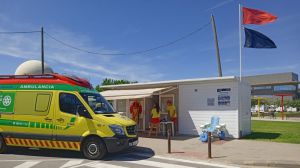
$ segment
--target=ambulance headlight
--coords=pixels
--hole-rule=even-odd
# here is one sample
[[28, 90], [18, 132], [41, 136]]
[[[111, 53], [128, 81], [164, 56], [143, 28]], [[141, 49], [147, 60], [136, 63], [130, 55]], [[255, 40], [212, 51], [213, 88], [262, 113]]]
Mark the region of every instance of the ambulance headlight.
[[118, 125], [109, 125], [110, 129], [117, 135], [125, 135], [125, 133], [122, 127]]

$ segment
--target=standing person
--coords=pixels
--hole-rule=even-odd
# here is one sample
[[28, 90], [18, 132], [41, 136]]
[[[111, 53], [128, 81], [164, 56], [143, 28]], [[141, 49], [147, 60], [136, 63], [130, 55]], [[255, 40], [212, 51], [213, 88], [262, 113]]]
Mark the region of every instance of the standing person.
[[167, 103], [167, 110], [170, 120], [174, 123], [174, 127], [175, 127], [174, 129], [176, 133], [177, 125], [177, 117], [176, 108], [173, 104], [171, 100], [168, 100]]
[[148, 137], [149, 136], [150, 138], [153, 128], [157, 129], [156, 130], [156, 136], [158, 135], [160, 123], [160, 115], [159, 108], [157, 104], [154, 104], [152, 110], [151, 109], [151, 114], [150, 129]]

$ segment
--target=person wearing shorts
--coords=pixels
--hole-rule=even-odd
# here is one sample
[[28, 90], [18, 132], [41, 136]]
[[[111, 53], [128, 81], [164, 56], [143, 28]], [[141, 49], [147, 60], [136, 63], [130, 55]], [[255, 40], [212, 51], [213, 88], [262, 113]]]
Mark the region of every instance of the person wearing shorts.
[[177, 117], [176, 108], [173, 104], [171, 100], [168, 100], [167, 103], [167, 110], [170, 120], [174, 123], [174, 127], [175, 127], [174, 129], [176, 133], [177, 125]]
[[156, 136], [158, 135], [160, 123], [160, 115], [158, 106], [155, 104], [154, 104], [152, 109], [151, 112], [151, 117], [150, 126], [149, 135], [147, 136], [151, 136], [153, 129], [154, 127], [156, 130]]

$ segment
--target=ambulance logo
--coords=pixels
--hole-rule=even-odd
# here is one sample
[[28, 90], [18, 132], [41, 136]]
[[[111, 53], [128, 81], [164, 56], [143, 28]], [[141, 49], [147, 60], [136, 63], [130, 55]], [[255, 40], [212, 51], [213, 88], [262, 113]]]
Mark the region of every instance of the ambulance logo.
[[4, 96], [4, 98], [2, 100], [3, 105], [7, 107], [8, 106], [11, 104], [12, 100], [10, 96]]

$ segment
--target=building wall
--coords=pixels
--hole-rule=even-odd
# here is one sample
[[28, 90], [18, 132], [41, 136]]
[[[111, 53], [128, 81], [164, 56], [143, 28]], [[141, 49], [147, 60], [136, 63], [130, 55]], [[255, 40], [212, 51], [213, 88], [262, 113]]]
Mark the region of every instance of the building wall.
[[243, 84], [239, 84], [239, 89], [238, 93], [239, 97], [239, 122], [240, 136], [242, 136], [247, 135], [251, 133], [251, 88], [248, 84], [242, 83]]
[[298, 75], [294, 73], [290, 72], [286, 73], [268, 74], [263, 75], [247, 76], [242, 78], [249, 83], [251, 85], [256, 85], [272, 83], [276, 83], [289, 82], [298, 81]]
[[[206, 123], [210, 123], [211, 117], [215, 115], [220, 117], [220, 123], [225, 123], [228, 131], [226, 136], [229, 137], [240, 138], [239, 121], [239, 109], [245, 110], [245, 116], [247, 110], [247, 115], [251, 114], [250, 113], [250, 106], [246, 105], [243, 109], [239, 107], [239, 101], [243, 101], [245, 105], [248, 100], [250, 103], [250, 87], [245, 86], [246, 91], [238, 93], [239, 88], [238, 81], [234, 81], [230, 82], [211, 83], [203, 84], [191, 84], [193, 85], [183, 84], [179, 85], [179, 134], [191, 134], [198, 135], [200, 134], [200, 130], [199, 126]], [[217, 89], [221, 89], [223, 88], [230, 88], [230, 92], [228, 93], [230, 96], [230, 105], [218, 105], [218, 94]], [[242, 124], [241, 129], [248, 129], [243, 132], [249, 132], [250, 126], [250, 118], [242, 117], [240, 117]], [[214, 106], [208, 106], [208, 98], [211, 100], [212, 97], [214, 100]], [[239, 100], [241, 94], [247, 94], [243, 100]]]
[[243, 78], [245, 81], [249, 83], [252, 87], [252, 89], [251, 94], [254, 96], [258, 96], [275, 98], [276, 100], [276, 96], [272, 96], [278, 94], [289, 94], [293, 95], [286, 99], [288, 99], [299, 98], [298, 87], [298, 83], [297, 85], [298, 79], [298, 75], [294, 73], [290, 72], [286, 73], [270, 74], [263, 75], [249, 76]]

